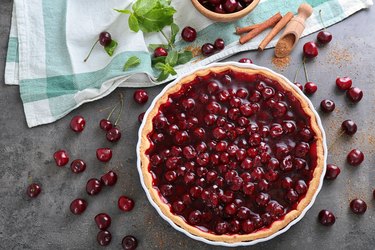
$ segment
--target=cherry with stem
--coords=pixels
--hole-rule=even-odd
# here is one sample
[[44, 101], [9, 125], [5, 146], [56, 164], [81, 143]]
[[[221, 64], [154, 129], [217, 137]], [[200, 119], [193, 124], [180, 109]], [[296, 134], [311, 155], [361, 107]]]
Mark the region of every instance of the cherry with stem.
[[321, 10], [319, 10], [319, 14], [320, 20], [323, 26], [323, 30], [319, 32], [317, 36], [317, 40], [322, 44], [328, 44], [332, 39], [332, 34], [326, 30], [326, 26], [324, 24], [321, 13]]
[[303, 64], [304, 70], [306, 81], [305, 87], [304, 90], [305, 88], [305, 93], [309, 95], [310, 95], [316, 92], [318, 87], [317, 86], [314, 82], [309, 81], [309, 79], [306, 66], [306, 57], [303, 57]]
[[117, 142], [121, 137], [121, 133], [118, 127], [118, 122], [119, 124], [120, 119], [123, 109], [124, 104], [123, 97], [122, 93], [120, 93], [120, 99], [121, 107], [115, 122], [113, 125], [113, 127], [107, 131], [106, 136], [107, 140], [111, 142]]

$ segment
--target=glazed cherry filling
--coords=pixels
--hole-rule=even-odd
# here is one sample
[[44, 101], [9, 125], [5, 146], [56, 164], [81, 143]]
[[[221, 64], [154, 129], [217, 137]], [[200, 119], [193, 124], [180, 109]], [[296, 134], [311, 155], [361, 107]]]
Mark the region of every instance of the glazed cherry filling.
[[316, 151], [315, 134], [310, 128], [310, 119], [303, 110], [300, 103], [291, 92], [284, 90], [278, 82], [259, 74], [251, 74], [232, 71], [219, 73], [211, 73], [205, 76], [197, 77], [192, 81], [183, 85], [179, 91], [169, 95], [167, 101], [159, 107], [158, 113], [153, 119], [153, 130], [148, 135], [151, 146], [146, 152], [150, 160], [149, 171], [152, 175], [154, 188], [158, 190], [162, 200], [169, 205], [172, 213], [181, 217], [189, 224], [211, 234], [247, 234], [270, 227], [273, 222], [282, 219], [286, 213], [296, 208], [299, 202], [305, 196], [316, 165]]

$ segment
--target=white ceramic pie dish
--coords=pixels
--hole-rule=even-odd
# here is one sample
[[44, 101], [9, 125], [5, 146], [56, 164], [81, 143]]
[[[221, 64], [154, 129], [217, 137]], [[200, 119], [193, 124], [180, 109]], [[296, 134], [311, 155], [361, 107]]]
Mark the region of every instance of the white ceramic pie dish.
[[[302, 219], [306, 213], [311, 207], [313, 205], [318, 194], [321, 189], [326, 170], [327, 153], [326, 136], [319, 116], [310, 100], [304, 95], [302, 91], [285, 77], [267, 68], [251, 64], [232, 62], [225, 62], [221, 63], [214, 63], [200, 68], [180, 76], [172, 82], [165, 86], [163, 90], [156, 96], [146, 112], [138, 133], [138, 141], [136, 150], [137, 156], [137, 166], [142, 186], [146, 193], [146, 195], [149, 201], [163, 219], [167, 221], [172, 227], [193, 239], [213, 245], [231, 247], [244, 246], [248, 246], [269, 240], [287, 231], [292, 226]], [[183, 78], [197, 71], [206, 69], [217, 66], [227, 66], [231, 65], [244, 68], [249, 68], [257, 70], [265, 70], [281, 78], [286, 82], [303, 97], [310, 107], [316, 118], [318, 126], [322, 133], [324, 154], [324, 166], [319, 185], [310, 202], [303, 210], [299, 216], [282, 229], [267, 237], [258, 239], [251, 241], [231, 243], [216, 241], [212, 241], [192, 234], [177, 225], [163, 213], [157, 204], [153, 200], [145, 183], [141, 168], [140, 146], [141, 142], [141, 134], [150, 111], [154, 108], [157, 100], [171, 87], [178, 83]]]

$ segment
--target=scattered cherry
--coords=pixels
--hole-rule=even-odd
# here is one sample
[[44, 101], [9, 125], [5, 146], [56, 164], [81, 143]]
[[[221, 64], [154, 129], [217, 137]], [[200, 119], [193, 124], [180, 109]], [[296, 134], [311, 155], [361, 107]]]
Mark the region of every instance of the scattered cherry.
[[77, 215], [81, 214], [86, 210], [87, 206], [87, 202], [83, 199], [76, 199], [72, 201], [70, 205], [70, 209], [73, 214]]
[[111, 129], [107, 131], [106, 136], [107, 140], [111, 142], [115, 142], [119, 141], [121, 137], [121, 133], [118, 127], [112, 127]]
[[335, 108], [335, 104], [332, 100], [326, 99], [325, 99], [321, 101], [320, 106], [321, 110], [324, 112], [328, 113], [332, 112]]
[[143, 113], [139, 114], [138, 119], [139, 123], [142, 123], [145, 113], [146, 112], [141, 112]]
[[339, 89], [343, 90], [347, 90], [352, 87], [352, 82], [351, 78], [350, 78], [346, 76], [344, 77], [338, 77], [336, 80], [336, 85]]
[[137, 90], [134, 92], [134, 96], [133, 96], [135, 101], [139, 104], [143, 104], [147, 102], [148, 100], [148, 95], [146, 91], [142, 89], [141, 90]]
[[363, 200], [359, 199], [353, 199], [350, 204], [350, 207], [353, 213], [358, 214], [362, 214], [366, 212], [367, 208], [367, 204]]
[[97, 235], [97, 240], [99, 244], [99, 245], [104, 246], [106, 246], [110, 244], [112, 237], [110, 232], [106, 230], [101, 230]]
[[335, 165], [331, 164], [329, 164], [328, 163], [326, 172], [325, 177], [325, 179], [330, 180], [332, 180], [336, 179], [338, 175], [339, 175], [341, 171], [339, 167]]
[[119, 209], [123, 211], [128, 212], [132, 210], [134, 206], [134, 201], [130, 198], [129, 198], [126, 196], [120, 196], [118, 200], [118, 205]]
[[112, 40], [111, 36], [109, 32], [104, 31], [99, 34], [99, 43], [104, 47], [109, 46], [112, 41]]
[[27, 194], [30, 198], [34, 198], [38, 196], [40, 194], [41, 190], [41, 189], [40, 185], [36, 184], [37, 183], [34, 183], [30, 184], [27, 188], [27, 192], [26, 192]]
[[189, 26], [186, 27], [182, 30], [181, 35], [184, 41], [185, 40], [187, 42], [191, 42], [195, 41], [197, 34], [195, 29]]
[[215, 48], [213, 44], [209, 43], [205, 43], [201, 48], [201, 51], [204, 56], [208, 56], [212, 55], [215, 51]]
[[124, 237], [122, 241], [122, 246], [124, 250], [132, 250], [136, 249], [138, 244], [137, 240], [134, 236], [128, 235]]
[[155, 58], [163, 56], [167, 56], [168, 55], [168, 51], [162, 47], [159, 47], [155, 49], [154, 52], [154, 56]]
[[117, 180], [117, 174], [115, 172], [111, 171], [108, 172], [101, 177], [101, 182], [106, 186], [112, 186], [116, 184]]
[[224, 49], [225, 45], [224, 40], [220, 38], [217, 38], [214, 43], [214, 47], [216, 50], [220, 50]]
[[112, 150], [109, 148], [100, 148], [96, 150], [96, 155], [98, 160], [102, 162], [108, 162], [112, 157]]
[[70, 126], [70, 127], [73, 131], [78, 132], [82, 132], [84, 130], [86, 123], [85, 119], [81, 116], [75, 116], [71, 119]]
[[69, 161], [69, 157], [66, 151], [64, 150], [59, 150], [55, 152], [54, 155], [53, 155], [57, 166], [61, 167], [66, 165]]
[[333, 213], [327, 210], [321, 210], [319, 213], [318, 218], [319, 222], [323, 225], [326, 226], [330, 226], [334, 224], [335, 222], [335, 217]]
[[305, 57], [309, 58], [313, 58], [317, 56], [318, 56], [318, 48], [315, 42], [310, 41], [310, 42], [305, 43], [303, 47], [303, 52], [305, 56]]
[[108, 228], [111, 224], [111, 218], [108, 214], [104, 213], [100, 213], [95, 216], [95, 221], [97, 225], [100, 230], [104, 230]]
[[100, 128], [105, 131], [109, 131], [113, 126], [113, 124], [107, 119], [102, 119], [100, 122]]
[[326, 31], [320, 31], [317, 36], [317, 40], [322, 44], [328, 44], [332, 39], [332, 34], [330, 32]]
[[348, 135], [352, 135], [356, 133], [357, 129], [357, 126], [355, 122], [351, 120], [348, 119], [348, 120], [343, 121], [341, 127], [344, 132]]
[[86, 163], [82, 160], [81, 159], [77, 159], [73, 161], [72, 162], [70, 166], [71, 170], [73, 173], [77, 173], [77, 174], [82, 172], [85, 171], [86, 167]]
[[354, 149], [350, 151], [347, 156], [347, 160], [348, 164], [353, 165], [351, 166], [356, 166], [360, 165], [363, 161], [364, 159], [364, 155], [361, 151], [357, 149]]
[[303, 91], [303, 85], [302, 84], [298, 82], [294, 82], [295, 85], [302, 91]]
[[316, 92], [318, 87], [317, 86], [314, 82], [307, 82], [304, 87], [305, 93], [310, 95]]
[[363, 91], [357, 87], [351, 87], [348, 91], [347, 89], [346, 95], [351, 102], [356, 103], [360, 101], [362, 99], [363, 95]]
[[90, 195], [94, 195], [98, 194], [101, 190], [102, 188], [102, 184], [98, 179], [94, 178], [90, 179], [89, 179], [86, 185], [86, 192]]
[[242, 58], [238, 61], [241, 63], [247, 63], [251, 64], [254, 62], [249, 58]]

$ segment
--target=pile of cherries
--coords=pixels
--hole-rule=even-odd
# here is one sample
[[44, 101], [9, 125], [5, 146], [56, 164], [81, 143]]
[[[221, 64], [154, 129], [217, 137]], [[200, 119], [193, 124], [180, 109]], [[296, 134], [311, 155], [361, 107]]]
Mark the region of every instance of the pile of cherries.
[[[88, 195], [93, 196], [99, 194], [104, 186], [113, 186], [116, 184], [118, 177], [116, 173], [110, 170], [99, 178], [90, 178], [86, 184], [86, 191]], [[100, 213], [95, 216], [94, 220], [99, 230], [97, 237], [98, 244], [102, 246], [106, 246], [110, 244], [112, 236], [108, 229], [110, 227], [112, 219], [107, 213]], [[123, 104], [123, 100], [121, 95], [121, 109], [115, 123], [110, 122], [110, 118], [114, 111], [118, 107], [118, 103], [113, 109], [107, 119], [102, 119], [99, 124], [100, 128], [107, 132], [106, 136], [109, 141], [113, 142], [117, 141], [121, 138], [121, 133], [112, 133], [113, 129], [118, 129], [117, 124], [122, 111]], [[83, 214], [89, 204], [84, 198], [77, 198], [72, 201], [70, 205], [70, 210], [72, 214], [77, 215]], [[69, 162], [70, 158], [68, 152], [62, 149], [55, 152], [53, 155], [55, 162], [58, 167], [65, 167]], [[132, 210], [135, 204], [134, 200], [124, 195], [123, 195], [118, 198], [118, 207], [121, 211], [128, 212]], [[81, 116], [74, 116], [71, 120], [70, 127], [74, 132], [79, 133], [83, 131], [86, 125], [86, 120]], [[98, 148], [96, 151], [96, 156], [99, 161], [104, 162], [110, 161], [112, 157], [112, 150], [109, 148]], [[126, 235], [122, 241], [122, 248], [129, 250], [136, 249], [138, 244], [137, 239], [131, 235]], [[70, 165], [71, 171], [76, 174], [84, 172], [86, 168], [86, 163], [81, 159], [74, 159]], [[33, 183], [28, 186], [26, 191], [28, 196], [31, 198], [37, 197], [41, 192], [41, 186], [37, 183]], [[135, 102], [142, 104], [146, 103], [148, 99], [148, 95], [146, 91], [142, 90], [136, 90], [134, 93], [134, 98]], [[120, 135], [117, 139], [114, 140], [109, 137], [108, 133]]]
[[227, 14], [237, 12], [242, 10], [248, 6], [254, 1], [252, 0], [199, 0], [200, 3], [206, 8], [214, 12], [221, 14]]

